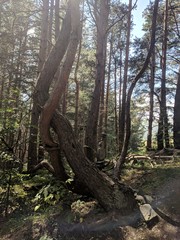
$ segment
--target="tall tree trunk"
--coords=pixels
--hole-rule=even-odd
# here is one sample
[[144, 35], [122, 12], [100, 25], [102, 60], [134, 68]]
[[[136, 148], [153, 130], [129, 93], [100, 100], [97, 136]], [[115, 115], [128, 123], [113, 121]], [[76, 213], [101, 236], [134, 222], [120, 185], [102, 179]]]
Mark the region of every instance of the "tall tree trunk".
[[115, 132], [116, 142], [116, 146], [118, 146], [118, 124], [117, 109], [117, 60], [115, 57], [114, 65], [115, 69], [114, 70], [114, 107], [115, 123]]
[[[38, 107], [36, 101], [33, 101], [33, 103], [31, 117], [30, 132], [29, 137], [28, 156], [28, 171], [30, 171], [38, 162], [38, 136], [38, 130], [39, 114]], [[38, 74], [40, 74], [42, 68], [46, 58], [47, 50], [47, 45], [48, 27], [47, 29], [48, 23], [48, 18], [49, 4], [49, 0], [43, 0], [42, 20], [41, 25], [41, 31], [40, 44], [39, 57], [38, 70]]]
[[175, 98], [174, 111], [174, 148], [176, 149], [180, 149], [180, 68], [179, 66], [178, 78], [176, 92]]
[[54, 0], [51, 0], [50, 5], [49, 21], [48, 32], [48, 42], [47, 53], [48, 55], [52, 47], [52, 36], [53, 22], [54, 7]]
[[[111, 35], [110, 44], [109, 56], [108, 67], [107, 80], [106, 89], [105, 106], [105, 115], [104, 113], [105, 117], [104, 124], [105, 133], [107, 134], [108, 120], [108, 113], [109, 97], [110, 84], [111, 74], [111, 66], [112, 54], [113, 42], [113, 38]], [[104, 138], [105, 152], [105, 156], [107, 153], [107, 135], [105, 139]]]
[[38, 75], [42, 69], [44, 63], [46, 59], [47, 54], [48, 38], [48, 21], [49, 5], [49, 0], [43, 0], [42, 18], [41, 26], [41, 30], [40, 45], [39, 56], [38, 71]]
[[100, 5], [99, 9], [95, 9], [96, 13], [100, 12], [99, 13], [97, 17], [96, 15], [97, 36], [96, 57], [96, 73], [95, 86], [92, 98], [90, 110], [88, 116], [88, 117], [85, 136], [85, 143], [88, 148], [87, 149], [87, 157], [92, 161], [94, 161], [97, 150], [97, 131], [98, 123], [99, 111], [101, 95], [103, 86], [104, 86], [105, 70], [105, 58], [106, 54], [107, 34], [108, 19], [109, 13], [109, 0], [101, 0], [99, 4]]
[[166, 0], [165, 4], [164, 19], [164, 33], [162, 47], [162, 70], [161, 89], [161, 93], [160, 112], [159, 126], [158, 133], [158, 150], [159, 150], [163, 149], [164, 145], [166, 148], [169, 148], [169, 141], [168, 124], [168, 120], [166, 104], [166, 64], [167, 46], [168, 28], [168, 0]]
[[131, 26], [131, 20], [132, 4], [132, 0], [129, 0], [129, 5], [128, 10], [129, 8], [128, 15], [127, 30], [126, 47], [125, 59], [124, 74], [123, 85], [122, 98], [122, 102], [120, 115], [119, 124], [119, 152], [121, 153], [122, 148], [123, 144], [125, 129], [125, 120], [126, 102], [126, 96], [128, 76], [128, 72], [129, 58], [130, 38]]
[[[122, 100], [122, 54], [123, 50], [124, 49], [120, 48], [120, 68], [119, 72], [120, 70], [119, 76], [120, 74], [119, 79], [119, 122], [120, 120], [121, 114]], [[120, 140], [119, 134], [118, 132], [118, 137], [119, 137], [118, 142], [119, 144], [119, 138]]]
[[80, 86], [79, 81], [77, 75], [79, 66], [80, 56], [82, 45], [82, 34], [81, 36], [80, 42], [79, 44], [78, 57], [75, 70], [74, 79], [76, 85], [75, 100], [75, 119], [74, 128], [76, 136], [78, 136], [78, 124], [79, 108], [79, 96]]
[[59, 13], [60, 7], [60, 0], [55, 0], [55, 39], [57, 40], [59, 34], [60, 28], [60, 17]]
[[135, 87], [139, 79], [141, 78], [148, 66], [151, 55], [154, 49], [155, 42], [156, 24], [157, 14], [158, 10], [159, 0], [155, 0], [153, 14], [152, 19], [151, 36], [151, 40], [149, 50], [147, 56], [143, 65], [141, 69], [137, 75], [135, 77], [132, 82], [128, 91], [126, 105], [125, 129], [125, 135], [123, 143], [123, 146], [120, 157], [115, 168], [114, 173], [115, 178], [117, 178], [118, 179], [127, 155], [128, 148], [131, 132], [131, 120], [130, 116], [131, 98], [132, 94]]
[[150, 100], [150, 108], [149, 113], [148, 128], [147, 145], [147, 150], [151, 150], [152, 148], [152, 130], [153, 118], [154, 102], [154, 86], [155, 70], [155, 49], [152, 54], [151, 65], [151, 74], [149, 82], [150, 94], [149, 92]]

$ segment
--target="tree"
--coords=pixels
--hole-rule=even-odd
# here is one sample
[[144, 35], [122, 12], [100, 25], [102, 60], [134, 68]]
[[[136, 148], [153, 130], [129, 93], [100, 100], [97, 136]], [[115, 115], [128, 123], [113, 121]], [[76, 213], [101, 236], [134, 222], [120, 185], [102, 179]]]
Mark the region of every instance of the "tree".
[[[21, 159], [22, 163], [25, 159], [26, 149], [28, 134], [28, 126], [29, 119], [30, 97], [33, 83], [36, 73], [36, 69], [35, 65], [37, 61], [37, 57], [35, 53], [35, 46], [33, 37], [30, 35], [30, 31], [35, 24], [36, 11], [34, 2], [30, 0], [26, 1], [20, 0], [17, 5], [12, 1], [5, 1], [0, 3], [1, 9], [1, 42], [0, 46], [1, 56], [0, 65], [1, 69], [0, 92], [0, 108], [1, 113], [0, 124], [1, 137], [5, 140], [8, 145], [12, 147], [16, 157]], [[28, 10], [24, 12], [24, 6]]]
[[125, 129], [125, 121], [126, 101], [126, 96], [128, 77], [128, 73], [129, 59], [130, 41], [131, 22], [131, 18], [132, 4], [132, 0], [129, 0], [129, 8], [127, 24], [127, 31], [126, 46], [125, 61], [124, 70], [123, 83], [122, 96], [122, 100], [120, 116], [119, 123], [119, 151], [121, 152], [123, 144]]
[[[115, 182], [103, 173], [98, 170], [85, 156], [82, 148], [77, 141], [75, 135], [69, 122], [64, 116], [57, 111], [58, 103], [64, 92], [71, 69], [77, 48], [80, 36], [80, 22], [79, 1], [69, 1], [66, 15], [63, 24], [60, 37], [51, 51], [47, 60], [45, 63], [37, 82], [35, 93], [36, 100], [39, 106], [45, 106], [42, 108], [38, 108], [41, 113], [40, 128], [41, 137], [44, 144], [48, 147], [50, 151], [54, 151], [58, 146], [53, 140], [49, 130], [51, 125], [58, 136], [59, 144], [79, 183], [88, 188], [91, 193], [106, 210], [115, 209], [119, 209], [123, 213], [132, 211], [136, 205], [133, 192], [128, 188], [121, 184]], [[65, 54], [64, 50], [68, 40], [69, 43], [66, 48], [67, 50], [63, 66], [61, 70], [59, 78], [55, 85], [49, 98], [47, 96], [53, 78], [52, 65], [54, 74], [59, 64], [59, 56], [63, 50], [64, 55]], [[70, 33], [71, 37], [67, 35], [67, 31]], [[68, 37], [68, 39], [64, 37]]]
[[128, 91], [126, 104], [125, 123], [126, 121], [125, 130], [125, 135], [123, 143], [123, 146], [120, 157], [118, 161], [115, 169], [114, 174], [116, 178], [119, 178], [119, 175], [122, 169], [122, 165], [124, 164], [128, 149], [129, 141], [131, 133], [131, 121], [130, 114], [131, 98], [134, 88], [139, 79], [141, 78], [147, 68], [152, 53], [154, 48], [155, 43], [156, 23], [158, 8], [159, 0], [156, 0], [154, 4], [154, 9], [152, 19], [151, 36], [151, 40], [149, 50], [147, 56], [143, 65], [141, 69], [135, 77], [132, 82]]
[[[33, 101], [33, 105], [32, 109], [31, 118], [30, 133], [28, 151], [28, 168], [29, 172], [33, 167], [37, 165], [38, 161], [38, 145], [39, 147], [38, 141], [39, 143], [38, 134], [38, 126], [39, 116], [38, 107], [36, 101]], [[44, 0], [43, 3], [42, 17], [41, 28], [40, 47], [39, 54], [38, 70], [38, 74], [40, 74], [41, 71], [43, 66], [46, 59], [48, 43], [48, 27], [47, 29], [48, 23], [49, 1], [50, 0]]]
[[149, 105], [150, 103], [149, 109], [150, 107], [149, 113], [148, 128], [147, 145], [147, 150], [153, 149], [152, 148], [152, 130], [153, 118], [154, 102], [154, 86], [155, 82], [154, 84], [155, 72], [155, 48], [152, 54], [150, 70], [150, 74], [149, 85], [150, 91], [149, 95], [150, 97], [150, 101]]
[[[101, 1], [96, 0], [94, 3], [95, 23], [97, 28], [96, 51], [96, 73], [95, 86], [92, 98], [91, 105], [88, 117], [86, 129], [85, 139], [85, 143], [87, 147], [87, 157], [92, 161], [94, 161], [97, 150], [97, 133], [99, 113], [100, 104], [100, 100], [102, 100], [100, 105], [105, 105], [104, 104], [104, 91], [105, 65], [106, 55], [107, 33], [108, 22], [109, 10], [109, 0], [99, 0]], [[104, 112], [104, 107], [102, 106], [103, 110]], [[101, 111], [100, 114], [104, 114]]]
[[161, 62], [162, 66], [162, 70], [161, 89], [160, 110], [160, 115], [159, 122], [157, 139], [158, 147], [159, 150], [163, 149], [164, 147], [169, 148], [169, 142], [168, 125], [168, 121], [166, 105], [166, 64], [167, 46], [168, 28], [168, 0], [165, 1], [164, 21], [164, 30], [162, 48], [162, 58]]

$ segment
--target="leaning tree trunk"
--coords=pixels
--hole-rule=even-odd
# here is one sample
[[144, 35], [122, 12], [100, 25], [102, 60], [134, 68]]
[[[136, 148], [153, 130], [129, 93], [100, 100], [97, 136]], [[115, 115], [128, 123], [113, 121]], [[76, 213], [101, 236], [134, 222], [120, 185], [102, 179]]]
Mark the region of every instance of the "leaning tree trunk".
[[87, 187], [91, 193], [106, 210], [117, 209], [123, 214], [127, 214], [133, 211], [136, 206], [136, 203], [134, 199], [134, 195], [131, 189], [127, 188], [123, 185], [117, 182], [115, 182], [105, 174], [97, 169], [94, 164], [87, 159], [84, 153], [82, 148], [76, 140], [76, 137], [68, 120], [60, 114], [61, 113], [56, 112], [53, 117], [52, 121], [52, 125], [58, 136], [64, 153], [69, 163], [79, 182]]
[[[117, 184], [105, 174], [99, 171], [94, 164], [87, 159], [85, 155], [82, 147], [78, 142], [69, 121], [56, 110], [60, 99], [63, 95], [63, 92], [67, 83], [75, 55], [79, 40], [80, 32], [80, 20], [79, 5], [78, 1], [69, 1], [69, 7], [67, 11], [70, 16], [72, 26], [68, 26], [72, 29], [71, 36], [66, 54], [65, 60], [61, 70], [60, 77], [56, 83], [49, 98], [47, 100], [47, 95], [52, 79], [50, 81], [51, 66], [54, 66], [51, 56], [53, 49], [51, 52], [47, 60], [46, 65], [41, 73], [44, 77], [42, 82], [42, 76], [39, 77], [35, 96], [39, 104], [45, 107], [38, 109], [42, 111], [40, 125], [40, 131], [42, 139], [45, 145], [49, 146], [52, 151], [60, 146], [64, 153], [75, 175], [80, 183], [84, 185], [106, 210], [115, 209], [119, 209], [122, 214], [130, 213], [136, 205], [137, 207], [132, 190], [117, 182]], [[58, 137], [59, 144], [54, 143], [49, 131], [50, 123]], [[61, 46], [59, 46], [60, 50]]]
[[114, 173], [115, 178], [117, 178], [118, 179], [120, 174], [127, 155], [128, 148], [131, 132], [131, 120], [130, 116], [131, 98], [132, 94], [135, 87], [139, 79], [141, 78], [148, 66], [150, 58], [154, 48], [155, 44], [156, 23], [158, 8], [159, 0], [156, 0], [154, 6], [154, 8], [152, 20], [152, 27], [151, 40], [149, 50], [145, 61], [141, 69], [138, 74], [134, 78], [128, 91], [126, 105], [125, 130], [125, 135], [123, 143], [123, 146], [120, 157], [117, 163]]
[[[49, 90], [50, 85], [55, 76], [55, 75], [67, 49], [70, 37], [71, 29], [71, 23], [70, 12], [69, 7], [63, 21], [62, 27], [56, 42], [54, 46], [48, 56], [48, 60], [44, 62], [43, 68], [37, 79], [37, 83], [33, 97], [33, 102], [35, 103], [33, 106], [31, 124], [33, 119], [34, 120], [32, 126], [32, 134], [33, 136], [37, 134], [38, 125], [37, 125], [42, 107], [43, 107], [49, 96], [48, 92]], [[51, 151], [49, 153], [52, 160], [51, 163], [53, 166], [55, 170], [55, 175], [62, 180], [68, 179], [65, 173], [64, 168], [60, 160], [59, 159], [59, 152], [58, 154], [59, 149], [55, 149], [57, 150]], [[29, 160], [29, 165], [28, 169], [29, 171], [34, 170], [34, 166], [36, 166], [37, 162], [31, 162], [34, 160], [32, 154], [31, 156], [32, 158], [30, 162]], [[31, 150], [30, 146], [32, 146], [31, 141], [29, 144], [29, 152], [31, 152]]]

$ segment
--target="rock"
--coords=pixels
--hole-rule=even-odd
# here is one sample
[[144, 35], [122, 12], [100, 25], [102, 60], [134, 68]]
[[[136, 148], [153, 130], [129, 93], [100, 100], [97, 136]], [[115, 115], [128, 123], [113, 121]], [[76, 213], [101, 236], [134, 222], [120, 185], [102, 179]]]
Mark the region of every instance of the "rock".
[[135, 198], [140, 205], [141, 203], [141, 205], [146, 203], [146, 202], [143, 196], [139, 195], [136, 195]]
[[146, 203], [150, 204], [154, 201], [153, 200], [152, 196], [148, 195], [144, 195], [144, 200], [145, 198]]
[[150, 204], [142, 204], [144, 205], [140, 205], [140, 210], [143, 217], [148, 227], [151, 228], [156, 225], [159, 221], [159, 217], [158, 216], [151, 206]]

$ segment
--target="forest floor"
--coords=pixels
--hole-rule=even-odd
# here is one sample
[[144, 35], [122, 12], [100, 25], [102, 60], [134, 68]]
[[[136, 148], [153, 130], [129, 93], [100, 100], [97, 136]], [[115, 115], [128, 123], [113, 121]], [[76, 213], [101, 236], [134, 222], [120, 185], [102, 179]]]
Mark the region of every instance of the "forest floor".
[[60, 210], [58, 205], [50, 207], [45, 211], [33, 212], [26, 211], [22, 213], [18, 212], [6, 220], [0, 218], [0, 239], [3, 240], [72, 240], [141, 240], [180, 240], [180, 227], [173, 224], [173, 221], [180, 222], [180, 162], [170, 162], [153, 167], [136, 165], [132, 167], [127, 167], [124, 172], [123, 181], [128, 184], [134, 189], [138, 189], [140, 193], [152, 196], [154, 200], [155, 206], [168, 216], [168, 221], [159, 217], [159, 222], [155, 223], [154, 226], [148, 227], [146, 223], [142, 221], [135, 226], [129, 226], [128, 222], [116, 213], [106, 213], [97, 203], [94, 199], [81, 199], [73, 201], [69, 205], [64, 204]]

